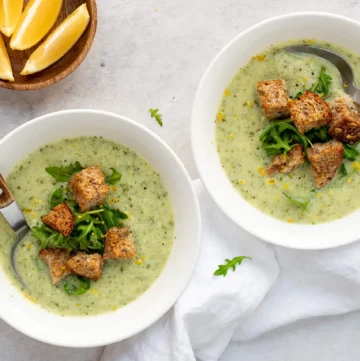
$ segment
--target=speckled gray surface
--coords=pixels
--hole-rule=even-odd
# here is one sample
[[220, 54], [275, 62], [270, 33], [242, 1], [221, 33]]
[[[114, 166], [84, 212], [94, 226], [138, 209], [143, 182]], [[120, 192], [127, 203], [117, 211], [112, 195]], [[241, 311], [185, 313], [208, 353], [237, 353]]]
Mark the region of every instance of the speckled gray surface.
[[[240, 32], [249, 26], [272, 16], [295, 11], [326, 11], [345, 15], [360, 20], [360, 5], [358, 0], [270, 0], [131, 0], [102, 0], [98, 2], [99, 18], [98, 32], [92, 49], [88, 57], [75, 73], [60, 83], [49, 88], [31, 92], [17, 92], [0, 89], [0, 137], [34, 117], [58, 110], [77, 108], [90, 108], [112, 111], [132, 118], [160, 135], [178, 154], [194, 179], [198, 176], [191, 156], [190, 137], [190, 122], [192, 103], [197, 86], [206, 68], [218, 51]], [[355, 313], [330, 319], [323, 318], [292, 325], [247, 344], [232, 345], [223, 356], [222, 361], [238, 359], [256, 361], [269, 360], [336, 360], [353, 361], [359, 353], [360, 347], [357, 341], [360, 336], [359, 328], [354, 326], [356, 320], [360, 320], [360, 314]], [[5, 361], [56, 361], [60, 360], [87, 361], [98, 361], [103, 348], [81, 350], [65, 349], [42, 344], [21, 335], [0, 320], [0, 360]], [[150, 107], [160, 108], [165, 126], [161, 129], [148, 113]], [[346, 339], [336, 337], [338, 330], [346, 328], [351, 331]], [[297, 358], [291, 355], [300, 355], [306, 342], [307, 358]], [[337, 357], [330, 358], [331, 353], [323, 353], [324, 348], [335, 349]]]

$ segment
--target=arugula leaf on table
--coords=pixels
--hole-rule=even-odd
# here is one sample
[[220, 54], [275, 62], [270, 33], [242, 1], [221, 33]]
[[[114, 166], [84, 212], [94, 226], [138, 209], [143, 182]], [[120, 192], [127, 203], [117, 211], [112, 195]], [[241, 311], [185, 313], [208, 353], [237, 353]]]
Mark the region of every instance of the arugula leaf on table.
[[75, 296], [80, 295], [85, 293], [89, 290], [90, 286], [90, 280], [88, 279], [73, 275], [70, 275], [62, 281], [62, 285], [67, 294], [71, 296]]
[[241, 264], [244, 259], [249, 259], [251, 260], [252, 258], [245, 256], [240, 256], [236, 257], [231, 260], [227, 259], [224, 261], [227, 263], [223, 265], [219, 265], [217, 270], [214, 273], [215, 276], [221, 276], [221, 275], [225, 277], [226, 276], [229, 269], [233, 269], [234, 272], [236, 268], [236, 266]]
[[162, 115], [158, 113], [159, 111], [159, 109], [154, 109], [150, 108], [149, 111], [152, 118], [155, 118], [158, 123], [161, 127], [163, 126], [162, 117]]
[[74, 175], [80, 171], [84, 169], [77, 160], [74, 164], [71, 164], [67, 166], [62, 166], [58, 167], [54, 166], [45, 168], [45, 171], [50, 175], [58, 182], [68, 182], [72, 177]]
[[106, 179], [106, 183], [111, 184], [109, 185], [114, 185], [118, 183], [121, 180], [122, 174], [119, 172], [114, 168], [110, 168], [111, 172], [112, 170], [112, 175], [107, 177]]
[[302, 208], [303, 213], [306, 209], [311, 200], [312, 199], [306, 199], [308, 200], [298, 197], [291, 197], [284, 192], [283, 191], [283, 195], [292, 203]]

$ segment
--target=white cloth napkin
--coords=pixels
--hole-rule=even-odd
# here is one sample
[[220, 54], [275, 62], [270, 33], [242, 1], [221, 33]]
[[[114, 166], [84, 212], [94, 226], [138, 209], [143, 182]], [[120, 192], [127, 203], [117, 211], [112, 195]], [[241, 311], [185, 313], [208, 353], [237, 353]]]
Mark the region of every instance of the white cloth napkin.
[[[203, 361], [217, 361], [231, 340], [242, 341], [249, 340], [275, 328], [298, 320], [323, 315], [330, 315], [344, 313], [360, 308], [360, 243], [327, 251], [300, 251], [271, 246], [262, 242], [244, 231], [227, 218], [218, 208], [204, 189], [200, 181], [194, 181], [200, 203], [203, 226], [201, 250], [197, 266], [190, 284], [173, 308], [161, 319], [147, 330], [125, 341], [107, 347], [100, 361], [195, 361], [196, 358]], [[253, 260], [245, 260], [233, 273], [231, 269], [225, 277], [214, 277], [213, 273], [219, 264], [223, 264], [225, 259], [242, 255], [250, 256]]]

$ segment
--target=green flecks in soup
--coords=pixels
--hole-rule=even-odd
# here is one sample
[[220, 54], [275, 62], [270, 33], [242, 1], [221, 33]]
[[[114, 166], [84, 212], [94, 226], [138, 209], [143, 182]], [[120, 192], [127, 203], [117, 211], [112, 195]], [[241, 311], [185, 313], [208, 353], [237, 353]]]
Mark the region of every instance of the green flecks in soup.
[[[136, 245], [137, 258], [129, 260], [106, 260], [101, 280], [91, 282], [91, 287], [87, 293], [77, 296], [69, 296], [62, 287], [54, 286], [51, 281], [46, 264], [40, 259], [38, 242], [29, 234], [23, 241], [18, 250], [16, 257], [18, 271], [29, 289], [29, 298], [48, 310], [64, 315], [90, 315], [114, 310], [129, 303], [145, 292], [160, 274], [171, 252], [174, 233], [173, 213], [169, 196], [160, 177], [146, 161], [128, 148], [98, 137], [83, 137], [63, 140], [57, 143], [47, 145], [29, 155], [26, 159], [16, 166], [6, 179], [31, 228], [39, 222], [40, 218], [50, 211], [48, 203], [49, 197], [56, 187], [54, 179], [45, 172], [45, 168], [54, 165], [68, 165], [78, 160], [85, 167], [97, 165], [110, 177], [112, 173], [110, 167], [118, 170], [123, 174], [120, 183], [111, 186], [107, 201], [111, 207], [127, 213], [130, 217], [122, 223], [131, 227]], [[0, 216], [0, 262], [14, 284], [19, 286], [11, 271], [9, 259], [10, 248], [14, 239], [14, 234], [3, 218]]]
[[[325, 100], [330, 100], [344, 95], [344, 85], [337, 69], [327, 61], [311, 55], [296, 55], [285, 52], [282, 48], [292, 44], [308, 43], [330, 49], [340, 54], [348, 60], [355, 71], [356, 82], [360, 84], [360, 57], [340, 46], [315, 40], [307, 41], [291, 41], [271, 47], [263, 53], [253, 57], [238, 72], [225, 90], [216, 118], [216, 134], [218, 151], [222, 165], [232, 184], [248, 202], [271, 216], [290, 222], [314, 224], [340, 218], [360, 207], [360, 197], [353, 196], [360, 190], [360, 164], [345, 159], [347, 175], [340, 171], [326, 187], [315, 190], [309, 164], [305, 164], [289, 174], [279, 174], [270, 178], [265, 175], [265, 170], [271, 162], [271, 158], [265, 152], [259, 139], [259, 135], [270, 122], [265, 117], [258, 98], [256, 82], [270, 79], [281, 79], [285, 81], [291, 97], [295, 97], [299, 92], [310, 88], [318, 79], [321, 67], [325, 67], [326, 71], [332, 78], [329, 92]], [[283, 194], [306, 201], [311, 200], [304, 211], [291, 201]]]

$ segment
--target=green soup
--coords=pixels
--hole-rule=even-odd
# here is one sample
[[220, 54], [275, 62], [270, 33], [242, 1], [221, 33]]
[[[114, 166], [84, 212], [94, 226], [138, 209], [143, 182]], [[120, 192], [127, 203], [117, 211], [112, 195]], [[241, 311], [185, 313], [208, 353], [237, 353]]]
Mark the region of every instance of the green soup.
[[[356, 82], [360, 84], [360, 73], [359, 69], [360, 57], [340, 46], [315, 40], [292, 41], [272, 46], [264, 52], [251, 58], [249, 62], [239, 70], [225, 90], [217, 115], [216, 128], [217, 147], [222, 165], [232, 184], [247, 201], [264, 212], [282, 220], [290, 222], [315, 224], [340, 218], [360, 207], [360, 197], [353, 196], [360, 192], [360, 178], [357, 172], [360, 166], [357, 162], [346, 161], [346, 165], [348, 176], [342, 177], [339, 173], [327, 186], [315, 191], [309, 165], [303, 165], [288, 175], [280, 174], [270, 178], [264, 176], [264, 170], [271, 163], [271, 158], [265, 152], [259, 139], [260, 134], [269, 122], [265, 117], [259, 102], [256, 87], [256, 82], [271, 79], [281, 79], [286, 82], [290, 96], [294, 96], [300, 91], [310, 88], [317, 80], [322, 66], [326, 67], [326, 73], [333, 77], [329, 93], [325, 100], [330, 100], [345, 94], [340, 75], [337, 69], [327, 61], [311, 55], [295, 55], [285, 52], [282, 48], [289, 45], [305, 43], [318, 45], [336, 52], [340, 54], [349, 61], [355, 71]], [[311, 200], [305, 212], [291, 202], [284, 196], [284, 192], [293, 197], [300, 197]]]
[[[45, 172], [45, 167], [64, 165], [78, 161], [84, 166], [98, 165], [105, 173], [111, 174], [109, 167], [117, 168], [123, 175], [120, 183], [115, 186], [110, 186], [108, 201], [112, 207], [127, 213], [129, 217], [123, 224], [131, 227], [136, 245], [137, 257], [131, 260], [106, 260], [102, 278], [97, 281], [91, 281], [91, 288], [87, 293], [77, 296], [69, 296], [62, 287], [53, 285], [46, 265], [39, 257], [38, 241], [29, 235], [24, 239], [17, 252], [16, 257], [17, 268], [21, 277], [29, 289], [24, 295], [48, 310], [63, 315], [92, 315], [114, 310], [125, 305], [134, 300], [147, 290], [160, 274], [171, 252], [174, 234], [173, 212], [169, 196], [159, 175], [144, 159], [128, 148], [98, 137], [83, 137], [63, 140], [57, 143], [47, 145], [34, 152], [14, 168], [7, 178], [8, 184], [31, 227], [40, 222], [40, 218], [51, 210], [47, 200], [55, 188], [54, 179]], [[12, 274], [9, 259], [10, 249], [14, 239], [14, 233], [0, 214], [0, 263], [14, 284], [21, 287]]]

